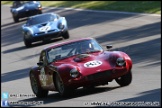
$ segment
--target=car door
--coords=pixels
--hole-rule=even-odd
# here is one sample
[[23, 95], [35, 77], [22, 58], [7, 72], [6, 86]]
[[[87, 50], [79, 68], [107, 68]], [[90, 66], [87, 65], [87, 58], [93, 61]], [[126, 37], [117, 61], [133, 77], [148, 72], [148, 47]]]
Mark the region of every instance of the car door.
[[40, 66], [40, 73], [39, 77], [41, 84], [42, 87], [48, 85], [46, 83], [47, 77], [45, 69], [46, 71], [45, 67], [46, 69], [45, 57], [45, 53], [46, 52], [42, 51], [40, 57], [39, 62], [42, 62], [44, 64]]
[[51, 69], [50, 69], [48, 65], [49, 65], [48, 62], [47, 57], [45, 52], [44, 50], [41, 54], [40, 58], [40, 62], [43, 62], [43, 66], [40, 67], [40, 79], [41, 85], [43, 88], [52, 89], [53, 89], [54, 86], [53, 81], [53, 73]]

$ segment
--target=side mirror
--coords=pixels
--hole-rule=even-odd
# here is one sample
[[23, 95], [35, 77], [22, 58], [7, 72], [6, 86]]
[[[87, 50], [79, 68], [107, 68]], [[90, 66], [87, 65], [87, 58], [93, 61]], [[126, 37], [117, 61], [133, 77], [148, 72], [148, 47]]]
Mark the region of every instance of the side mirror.
[[36, 64], [39, 66], [43, 66], [43, 61], [41, 61]]
[[106, 45], [106, 48], [109, 49], [113, 47], [112, 45]]

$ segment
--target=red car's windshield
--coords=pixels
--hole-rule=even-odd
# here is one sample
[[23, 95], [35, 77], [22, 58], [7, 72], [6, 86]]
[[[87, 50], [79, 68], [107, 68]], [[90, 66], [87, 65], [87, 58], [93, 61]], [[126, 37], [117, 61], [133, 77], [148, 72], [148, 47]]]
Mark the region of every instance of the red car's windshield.
[[102, 47], [94, 40], [93, 39], [91, 40], [84, 40], [71, 43], [67, 44], [51, 49], [47, 51], [47, 57], [49, 62], [53, 62], [53, 61], [62, 59], [72, 56], [80, 54], [89, 53], [99, 51], [103, 51]]

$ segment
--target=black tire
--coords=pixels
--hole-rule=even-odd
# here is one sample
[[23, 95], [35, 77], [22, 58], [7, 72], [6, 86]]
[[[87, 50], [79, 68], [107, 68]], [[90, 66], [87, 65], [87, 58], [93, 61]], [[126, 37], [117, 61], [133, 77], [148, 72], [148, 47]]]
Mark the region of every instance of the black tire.
[[24, 36], [24, 43], [27, 48], [31, 47], [32, 46], [31, 42], [32, 43], [30, 40], [25, 38], [25, 34]]
[[62, 80], [58, 74], [56, 74], [55, 79], [56, 88], [60, 95], [63, 96], [68, 96], [70, 93], [70, 89], [69, 89], [64, 85]]
[[70, 36], [69, 37], [69, 32], [67, 30], [65, 33], [64, 32], [62, 36], [64, 39], [68, 39]]
[[24, 43], [27, 48], [31, 47], [31, 42], [25, 39], [24, 38]]
[[132, 80], [132, 72], [131, 71], [126, 74], [116, 79], [115, 79], [117, 83], [121, 86], [126, 86], [130, 84]]
[[38, 14], [42, 14], [42, 11], [39, 11]]
[[31, 71], [30, 74], [30, 79], [31, 87], [33, 92], [38, 98], [42, 98], [47, 97], [48, 93], [48, 90], [43, 90], [39, 84], [38, 80], [38, 76], [37, 78]]
[[19, 22], [19, 18], [15, 16], [13, 16], [13, 19], [15, 23]]

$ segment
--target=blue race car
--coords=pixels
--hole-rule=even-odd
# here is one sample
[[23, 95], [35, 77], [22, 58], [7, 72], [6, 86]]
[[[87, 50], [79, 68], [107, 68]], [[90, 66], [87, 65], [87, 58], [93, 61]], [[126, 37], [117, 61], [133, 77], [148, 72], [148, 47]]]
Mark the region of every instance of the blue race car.
[[11, 8], [11, 10], [10, 10], [13, 17], [14, 22], [19, 22], [19, 19], [22, 18], [32, 16], [38, 14], [42, 14], [42, 6], [40, 2], [36, 1], [15, 1], [14, 0], [13, 5]]
[[24, 45], [25, 43], [26, 47], [30, 47], [32, 44], [32, 42], [35, 42], [41, 40], [45, 41], [45, 42], [49, 40], [50, 39], [58, 37], [60, 37], [60, 36], [64, 38], [64, 39], [68, 39], [69, 37], [67, 22], [65, 18], [66, 17], [61, 17], [60, 15], [53, 13], [44, 13], [42, 14], [37, 15], [33, 16], [32, 16], [27, 20], [26, 24], [22, 25], [22, 31], [24, 38]]

